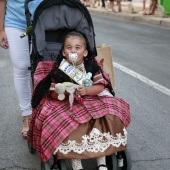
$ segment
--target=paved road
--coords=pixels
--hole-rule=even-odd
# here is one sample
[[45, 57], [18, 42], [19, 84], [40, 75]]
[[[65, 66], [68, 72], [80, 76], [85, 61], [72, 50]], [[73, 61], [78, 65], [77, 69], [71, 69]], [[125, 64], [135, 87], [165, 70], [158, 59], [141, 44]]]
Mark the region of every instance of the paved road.
[[0, 49], [0, 97], [1, 95], [0, 102], [0, 170], [25, 170], [23, 169], [30, 170], [40, 170], [39, 160], [38, 159], [36, 155], [31, 155], [28, 151], [28, 149], [26, 141], [21, 137], [21, 133], [22, 121], [21, 112], [19, 108], [18, 103], [14, 89], [12, 66], [9, 57], [8, 51]]
[[[170, 139], [169, 135], [170, 129], [169, 131], [170, 124], [169, 120], [170, 106], [169, 108], [170, 101], [170, 97], [133, 77], [116, 68], [115, 69], [115, 76], [117, 89], [116, 90], [116, 95], [122, 97], [130, 103], [131, 107], [132, 122], [128, 130], [129, 134], [128, 143], [128, 149], [131, 153], [133, 164], [132, 170], [167, 170], [170, 166], [170, 150], [169, 143]], [[134, 70], [143, 75], [148, 77], [149, 73], [153, 75], [155, 67], [158, 66], [158, 72], [162, 73], [169, 68], [169, 59], [165, 60], [165, 65], [161, 66], [163, 59], [166, 59], [166, 55], [167, 51], [163, 55], [159, 53], [161, 51], [153, 52], [153, 46], [152, 41], [155, 44], [154, 49], [159, 45], [166, 50], [170, 49], [166, 47], [168, 40], [166, 38], [168, 30], [162, 28], [164, 39], [160, 40], [158, 44], [153, 40], [154, 36], [149, 38], [149, 34], [144, 33], [139, 36], [143, 39], [139, 41], [135, 36], [126, 36], [130, 33], [135, 33], [136, 37], [138, 34], [137, 29], [152, 33], [149, 29], [157, 32], [158, 37], [160, 33], [157, 27], [152, 27], [141, 24], [138, 25], [123, 21], [121, 22], [108, 20], [108, 22], [116, 24], [109, 27], [118, 32], [116, 33], [109, 29], [109, 38], [106, 33], [108, 28], [103, 26], [107, 19], [103, 20], [101, 25], [100, 23], [100, 19], [94, 16], [95, 22], [97, 44], [106, 43], [111, 44], [114, 49], [114, 61]], [[0, 170], [40, 170], [40, 162], [36, 154], [32, 155], [29, 153], [26, 141], [22, 138], [20, 134], [22, 123], [22, 119], [20, 115], [20, 111], [13, 85], [13, 78], [11, 64], [9, 58], [8, 51], [0, 49], [0, 92], [1, 96], [0, 101], [0, 147]], [[169, 84], [169, 80], [166, 80], [165, 74], [160, 77], [158, 75], [155, 81], [167, 87]], [[145, 55], [149, 53], [154, 55], [148, 56], [152, 62], [148, 63], [143, 63], [140, 61], [148, 59]], [[148, 42], [147, 50], [140, 51], [142, 43], [144, 45]], [[93, 162], [85, 163], [89, 170], [92, 165], [93, 167]], [[162, 47], [161, 42], [164, 40], [165, 43]], [[137, 53], [138, 60], [136, 62], [135, 57]], [[148, 70], [150, 64], [152, 69]], [[157, 60], [154, 60], [155, 53]], [[158, 40], [162, 38], [159, 36]], [[124, 42], [125, 39], [129, 41]], [[135, 41], [133, 48], [133, 41]], [[120, 48], [121, 45], [124, 49]]]
[[169, 75], [170, 67], [170, 61], [169, 57], [170, 51], [170, 28], [166, 28], [150, 25], [123, 20], [112, 19], [112, 17], [104, 17], [93, 14], [93, 19], [96, 36], [97, 44], [103, 44], [103, 43], [111, 45], [112, 47], [114, 61], [152, 80], [170, 89], [170, 73]]
[[[167, 170], [170, 166], [170, 150], [169, 143], [170, 139], [169, 135], [170, 131], [169, 129], [170, 125], [169, 118], [170, 120], [170, 96], [163, 93], [149, 85], [140, 81], [140, 80], [129, 75], [116, 68], [115, 69], [116, 86], [117, 86], [116, 94], [126, 99], [131, 105], [132, 122], [128, 130], [129, 134], [129, 142], [128, 147], [131, 153], [133, 164], [133, 170]], [[170, 40], [169, 29], [160, 27], [122, 20], [118, 20], [107, 17], [103, 17], [99, 15], [92, 15], [96, 36], [97, 44], [101, 44], [104, 43], [112, 46], [113, 54], [113, 61], [147, 78], [147, 80], [152, 80], [160, 85], [166, 87], [169, 91], [170, 87], [170, 60], [169, 56], [170, 52]]]

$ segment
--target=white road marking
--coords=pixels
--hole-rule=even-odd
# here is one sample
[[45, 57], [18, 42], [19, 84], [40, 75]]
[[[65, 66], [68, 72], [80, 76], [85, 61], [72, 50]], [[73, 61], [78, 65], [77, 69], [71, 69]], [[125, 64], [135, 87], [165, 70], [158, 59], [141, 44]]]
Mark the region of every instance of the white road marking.
[[130, 75], [131, 76], [136, 78], [150, 86], [158, 90], [163, 93], [164, 93], [169, 96], [170, 96], [170, 89], [167, 88], [149, 79], [148, 79], [145, 77], [125, 67], [115, 62], [113, 62], [114, 67], [115, 67], [124, 72]]

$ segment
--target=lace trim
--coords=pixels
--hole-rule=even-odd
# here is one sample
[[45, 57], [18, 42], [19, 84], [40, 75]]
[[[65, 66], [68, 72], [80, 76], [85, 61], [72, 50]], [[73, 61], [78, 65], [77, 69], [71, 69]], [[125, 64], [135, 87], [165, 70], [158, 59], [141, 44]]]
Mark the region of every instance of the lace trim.
[[120, 132], [119, 134], [118, 132], [114, 138], [111, 134], [110, 136], [110, 132], [102, 134], [97, 128], [93, 128], [90, 134], [82, 136], [82, 143], [76, 143], [76, 141], [74, 140], [69, 140], [68, 143], [61, 143], [57, 149], [55, 150], [54, 154], [59, 151], [60, 152], [64, 154], [66, 154], [72, 151], [76, 153], [80, 154], [86, 151], [91, 152], [103, 152], [111, 145], [115, 147], [119, 147], [121, 145], [125, 146], [127, 143], [127, 132], [125, 128], [123, 129], [124, 133], [123, 137]]

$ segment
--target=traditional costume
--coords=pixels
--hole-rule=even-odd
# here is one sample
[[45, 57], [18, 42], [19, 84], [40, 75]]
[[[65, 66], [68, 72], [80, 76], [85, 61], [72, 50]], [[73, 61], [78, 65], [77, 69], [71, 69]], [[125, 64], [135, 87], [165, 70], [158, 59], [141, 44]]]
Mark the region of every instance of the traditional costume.
[[[37, 151], [42, 161], [46, 161], [54, 154], [57, 159], [84, 159], [95, 158], [111, 154], [126, 149], [127, 139], [127, 133], [126, 128], [130, 123], [130, 113], [129, 104], [123, 100], [110, 94], [108, 89], [105, 88], [103, 92], [94, 96], [81, 96], [82, 100], [79, 102], [79, 97], [76, 93], [76, 90], [73, 94], [74, 99], [71, 105], [69, 99], [67, 98], [60, 100], [53, 100], [50, 96], [50, 89], [49, 89], [36, 108], [33, 109], [32, 119], [30, 123], [30, 129], [28, 135], [28, 139]], [[35, 90], [40, 81], [46, 77], [52, 69], [54, 64], [51, 60], [46, 62], [39, 62], [34, 75], [34, 88]], [[75, 84], [75, 82], [78, 84], [71, 74], [65, 72], [60, 68], [61, 65], [55, 69], [53, 76], [56, 76], [54, 84], [68, 82], [68, 80]], [[102, 84], [106, 87], [108, 82], [104, 78], [102, 73], [99, 71], [92, 75], [92, 84]], [[83, 63], [75, 68], [82, 72], [88, 73]], [[67, 79], [64, 78], [66, 74]]]

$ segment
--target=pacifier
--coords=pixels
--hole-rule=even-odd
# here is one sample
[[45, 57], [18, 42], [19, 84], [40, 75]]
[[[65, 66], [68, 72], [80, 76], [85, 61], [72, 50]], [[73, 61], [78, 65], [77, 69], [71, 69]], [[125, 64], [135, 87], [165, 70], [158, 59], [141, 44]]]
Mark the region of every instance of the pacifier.
[[78, 57], [77, 53], [70, 53], [69, 56], [69, 60], [75, 62], [76, 61]]

